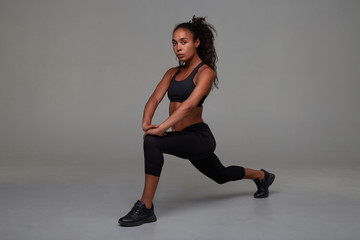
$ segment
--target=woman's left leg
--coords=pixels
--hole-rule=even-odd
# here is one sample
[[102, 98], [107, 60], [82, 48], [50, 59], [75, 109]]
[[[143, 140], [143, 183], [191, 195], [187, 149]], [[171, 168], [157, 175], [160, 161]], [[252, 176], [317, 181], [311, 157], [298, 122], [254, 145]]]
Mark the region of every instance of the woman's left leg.
[[216, 155], [214, 153], [209, 156], [205, 158], [199, 159], [189, 159], [192, 164], [202, 173], [219, 184], [223, 184], [230, 181], [234, 181], [242, 179], [252, 179], [255, 183], [257, 187], [257, 191], [253, 194], [255, 198], [264, 198], [268, 197], [269, 193], [268, 189], [274, 180], [275, 179], [275, 175], [264, 170], [256, 170], [248, 168], [244, 168], [240, 166], [232, 166], [224, 167]]
[[244, 178], [245, 174], [245, 168], [244, 168], [240, 166], [232, 166], [224, 167], [217, 156], [213, 153], [207, 157], [199, 159], [189, 159], [192, 164], [202, 173], [219, 184], [223, 184], [230, 181], [234, 181], [239, 180]]
[[219, 184], [223, 184], [230, 181], [234, 181], [244, 179], [258, 179], [262, 180], [265, 175], [263, 171], [232, 165], [233, 166], [224, 167], [216, 155], [214, 153], [207, 157], [202, 159], [198, 159], [194, 160], [190, 159], [190, 162], [202, 173]]

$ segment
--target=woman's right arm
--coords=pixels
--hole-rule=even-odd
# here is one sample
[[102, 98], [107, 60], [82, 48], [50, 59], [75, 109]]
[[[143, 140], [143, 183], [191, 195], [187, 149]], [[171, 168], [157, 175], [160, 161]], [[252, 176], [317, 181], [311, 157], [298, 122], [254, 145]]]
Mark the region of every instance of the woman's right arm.
[[162, 100], [169, 87], [172, 76], [175, 68], [171, 68], [166, 72], [154, 91], [148, 100], [145, 106], [143, 116], [142, 127], [145, 132], [149, 129], [156, 126], [151, 125], [151, 122], [156, 109], [159, 104]]

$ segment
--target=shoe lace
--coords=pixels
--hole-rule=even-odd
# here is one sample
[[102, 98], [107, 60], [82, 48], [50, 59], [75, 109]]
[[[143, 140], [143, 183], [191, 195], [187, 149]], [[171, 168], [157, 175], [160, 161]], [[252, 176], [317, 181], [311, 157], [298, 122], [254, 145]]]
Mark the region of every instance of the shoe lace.
[[134, 206], [130, 213], [130, 215], [134, 216], [139, 214], [139, 213], [142, 208], [139, 206]]

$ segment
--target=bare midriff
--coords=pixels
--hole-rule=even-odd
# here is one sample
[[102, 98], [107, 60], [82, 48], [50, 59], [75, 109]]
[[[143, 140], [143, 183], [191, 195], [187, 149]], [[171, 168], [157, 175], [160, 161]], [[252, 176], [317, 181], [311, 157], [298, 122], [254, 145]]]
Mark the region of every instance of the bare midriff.
[[[203, 107], [195, 107], [191, 112], [191, 113], [171, 127], [172, 131], [180, 131], [186, 127], [196, 123], [203, 122], [202, 115]], [[176, 109], [180, 107], [182, 103], [180, 102], [170, 102], [169, 109], [169, 114], [171, 115]]]

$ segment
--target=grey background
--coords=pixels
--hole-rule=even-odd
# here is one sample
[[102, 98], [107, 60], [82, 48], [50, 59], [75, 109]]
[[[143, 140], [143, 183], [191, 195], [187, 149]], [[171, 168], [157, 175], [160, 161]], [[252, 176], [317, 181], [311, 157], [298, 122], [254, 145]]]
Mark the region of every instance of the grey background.
[[[38, 230], [50, 222], [53, 212], [41, 213], [43, 208], [74, 215], [66, 220], [70, 227], [69, 219], [76, 218], [74, 211], [85, 203], [61, 198], [59, 191], [69, 196], [81, 190], [83, 199], [104, 196], [98, 204], [108, 206], [109, 214], [117, 206], [116, 216], [123, 215], [142, 191], [143, 171], [142, 133], [141, 124], [144, 105], [167, 69], [177, 65], [177, 59], [172, 51], [171, 34], [176, 23], [190, 20], [193, 14], [205, 17], [217, 29], [216, 46], [219, 59], [218, 64], [219, 88], [211, 92], [204, 105], [204, 121], [208, 123], [217, 141], [216, 153], [225, 165], [236, 164], [253, 168], [269, 168], [280, 175], [278, 186], [289, 186], [285, 180], [295, 179], [304, 180], [304, 172], [309, 174], [302, 186], [313, 187], [321, 179], [328, 177], [318, 188], [330, 190], [334, 186], [351, 188], [340, 194], [353, 194], [359, 181], [358, 172], [360, 165], [360, 27], [360, 1], [336, 0], [297, 1], [293, 0], [202, 1], [76, 0], [68, 1], [0, 0], [0, 151], [2, 204], [1, 230], [7, 240], [22, 237], [42, 239], [51, 236], [44, 230], [30, 236], [8, 227], [25, 216], [38, 218], [38, 225], [27, 227]], [[161, 185], [156, 197], [159, 201], [171, 196], [181, 196], [197, 187], [195, 192], [214, 185], [203, 178], [187, 163], [168, 155], [162, 175], [168, 185]], [[153, 124], [159, 124], [167, 118], [169, 100], [165, 96], [153, 119]], [[352, 195], [352, 209], [359, 214], [359, 194]], [[61, 233], [55, 235], [64, 240], [82, 236]], [[357, 230], [350, 220], [351, 231], [347, 231], [350, 240]], [[290, 240], [291, 233], [303, 230], [294, 227], [286, 236]], [[115, 199], [123, 201], [124, 205], [115, 205]], [[167, 187], [174, 190], [161, 193]], [[39, 212], [25, 211], [36, 208]], [[105, 233], [96, 237], [107, 238]], [[360, 219], [353, 214], [355, 222]], [[336, 207], [340, 198], [334, 201]], [[95, 207], [89, 203], [89, 210]], [[49, 231], [57, 229], [54, 225]]]
[[[320, 157], [328, 162], [355, 161], [359, 159], [360, 153], [359, 118], [360, 57], [359, 1], [224, 1], [182, 1], [177, 4], [166, 1], [1, 1], [1, 91], [0, 95], [1, 127], [1, 159], [18, 158], [35, 159], [53, 157], [57, 158], [90, 157], [123, 161], [133, 157], [141, 158], [142, 132], [141, 128], [142, 112], [148, 98], [167, 69], [177, 64], [171, 45], [171, 32], [176, 23], [189, 20], [193, 14], [206, 17], [217, 29], [216, 45], [219, 57], [218, 66], [220, 87], [212, 92], [204, 108], [204, 119], [212, 128], [220, 145], [218, 149], [226, 159], [234, 157], [276, 161], [312, 163], [315, 159]], [[166, 119], [169, 100], [165, 97], [154, 119], [157, 125]]]

